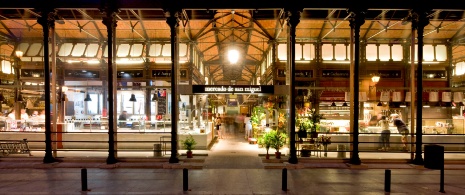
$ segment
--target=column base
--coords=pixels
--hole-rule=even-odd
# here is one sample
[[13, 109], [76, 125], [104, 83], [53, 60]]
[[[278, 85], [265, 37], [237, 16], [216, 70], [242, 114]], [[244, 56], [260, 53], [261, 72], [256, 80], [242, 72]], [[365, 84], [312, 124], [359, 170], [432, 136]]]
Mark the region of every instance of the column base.
[[56, 162], [56, 160], [51, 153], [46, 153], [43, 160], [43, 163], [52, 163]]

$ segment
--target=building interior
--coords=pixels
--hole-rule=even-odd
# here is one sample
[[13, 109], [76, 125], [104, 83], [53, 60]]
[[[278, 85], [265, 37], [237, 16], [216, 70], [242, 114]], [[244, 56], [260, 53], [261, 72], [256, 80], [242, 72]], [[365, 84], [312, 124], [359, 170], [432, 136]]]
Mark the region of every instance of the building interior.
[[[240, 140], [263, 150], [262, 137], [269, 131], [284, 132], [288, 138], [281, 151], [292, 157], [305, 158], [304, 150], [328, 152], [327, 159], [340, 158], [357, 163], [358, 153], [410, 160], [421, 158], [423, 144], [442, 144], [446, 158], [465, 160], [464, 76], [465, 70], [465, 8], [459, 3], [432, 1], [429, 8], [396, 2], [370, 2], [363, 8], [331, 0], [317, 3], [297, 2], [291, 7], [284, 2], [272, 1], [267, 3], [261, 1], [235, 6], [207, 0], [200, 3], [177, 1], [177, 6], [161, 1], [82, 1], [74, 0], [43, 5], [37, 2], [18, 0], [0, 4], [0, 110], [3, 115], [0, 119], [2, 149], [5, 156], [24, 152], [17, 149], [4, 148], [8, 143], [27, 139], [29, 151], [52, 153], [55, 158], [71, 152], [94, 152], [105, 157], [109, 155], [136, 157], [147, 156], [143, 152], [153, 153], [156, 143], [161, 145], [162, 157], [176, 158], [176, 151], [186, 149], [177, 145], [191, 135], [197, 140], [196, 150], [207, 151], [221, 140], [216, 129], [216, 118], [220, 117], [225, 127], [229, 124]], [[377, 124], [383, 115], [389, 120], [390, 146], [380, 146], [381, 127]], [[404, 136], [393, 123], [396, 116], [402, 119], [411, 130]], [[44, 28], [40, 21], [45, 18], [50, 22], [48, 44], [44, 44]], [[110, 18], [115, 23], [114, 32], [105, 22]], [[302, 130], [306, 132], [302, 137], [296, 133]], [[318, 154], [310, 152], [310, 159]], [[325, 145], [325, 136], [331, 138]], [[312, 131], [320, 134], [313, 138]]]

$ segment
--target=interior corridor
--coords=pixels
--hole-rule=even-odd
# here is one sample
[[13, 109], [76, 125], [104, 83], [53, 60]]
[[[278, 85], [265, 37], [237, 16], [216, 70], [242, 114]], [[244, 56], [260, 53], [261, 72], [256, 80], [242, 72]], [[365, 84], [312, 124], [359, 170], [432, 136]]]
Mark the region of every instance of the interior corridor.
[[247, 140], [245, 139], [245, 135], [243, 131], [241, 131], [232, 125], [223, 125], [224, 130], [223, 139], [217, 139], [210, 151], [208, 151], [208, 156], [205, 160], [203, 169], [259, 169], [263, 168], [263, 163], [262, 165], [261, 159], [258, 154], [261, 153], [262, 148], [258, 148], [257, 144], [249, 144]]

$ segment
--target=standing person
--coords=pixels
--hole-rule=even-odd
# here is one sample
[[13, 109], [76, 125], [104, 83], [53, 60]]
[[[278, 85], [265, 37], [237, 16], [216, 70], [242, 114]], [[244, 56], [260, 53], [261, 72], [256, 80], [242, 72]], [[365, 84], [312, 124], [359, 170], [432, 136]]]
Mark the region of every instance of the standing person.
[[393, 124], [396, 126], [398, 131], [401, 135], [401, 141], [403, 145], [402, 148], [403, 151], [407, 151], [407, 137], [409, 133], [409, 131], [406, 125], [400, 118], [398, 114], [393, 114], [392, 116], [393, 120]]
[[119, 123], [119, 127], [121, 128], [126, 127], [127, 115], [127, 111], [123, 111], [119, 116], [118, 119]]
[[215, 121], [216, 129], [218, 135], [218, 139], [222, 139], [222, 135], [220, 130], [221, 126], [221, 121], [220, 117], [217, 117]]
[[380, 139], [381, 143], [381, 148], [378, 150], [384, 151], [388, 151], [390, 146], [390, 137], [389, 122], [386, 118], [386, 116], [382, 116], [380, 121], [378, 122], [378, 126], [380, 126], [382, 131], [381, 130], [381, 135]]
[[27, 120], [29, 119], [29, 115], [26, 113], [26, 109], [22, 109], [20, 110], [21, 124], [21, 128], [23, 131], [27, 129], [25, 128], [29, 128], [27, 126]]

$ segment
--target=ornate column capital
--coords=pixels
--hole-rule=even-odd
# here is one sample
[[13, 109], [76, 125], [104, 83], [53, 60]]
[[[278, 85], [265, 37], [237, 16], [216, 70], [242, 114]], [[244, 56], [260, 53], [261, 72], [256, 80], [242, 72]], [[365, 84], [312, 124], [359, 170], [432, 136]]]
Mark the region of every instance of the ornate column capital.
[[[46, 30], [47, 30], [54, 27], [55, 23], [55, 19], [57, 15], [57, 10], [56, 10], [52, 8], [37, 8], [38, 12], [42, 16], [37, 19], [37, 23], [41, 25], [45, 31]], [[48, 28], [45, 28], [46, 27]]]
[[180, 12], [181, 11], [175, 8], [167, 8], [169, 9], [164, 9], [164, 15], [166, 19], [167, 24], [171, 27], [169, 28], [177, 28], [179, 25], [180, 18], [179, 20]]
[[301, 14], [303, 10], [299, 8], [286, 8], [285, 11], [287, 15], [287, 25], [295, 28], [300, 22], [300, 20]]
[[367, 10], [368, 9], [362, 8], [350, 8], [347, 10], [350, 15], [351, 15], [349, 19], [350, 24], [351, 28], [354, 28], [359, 27], [365, 23], [365, 17]]

